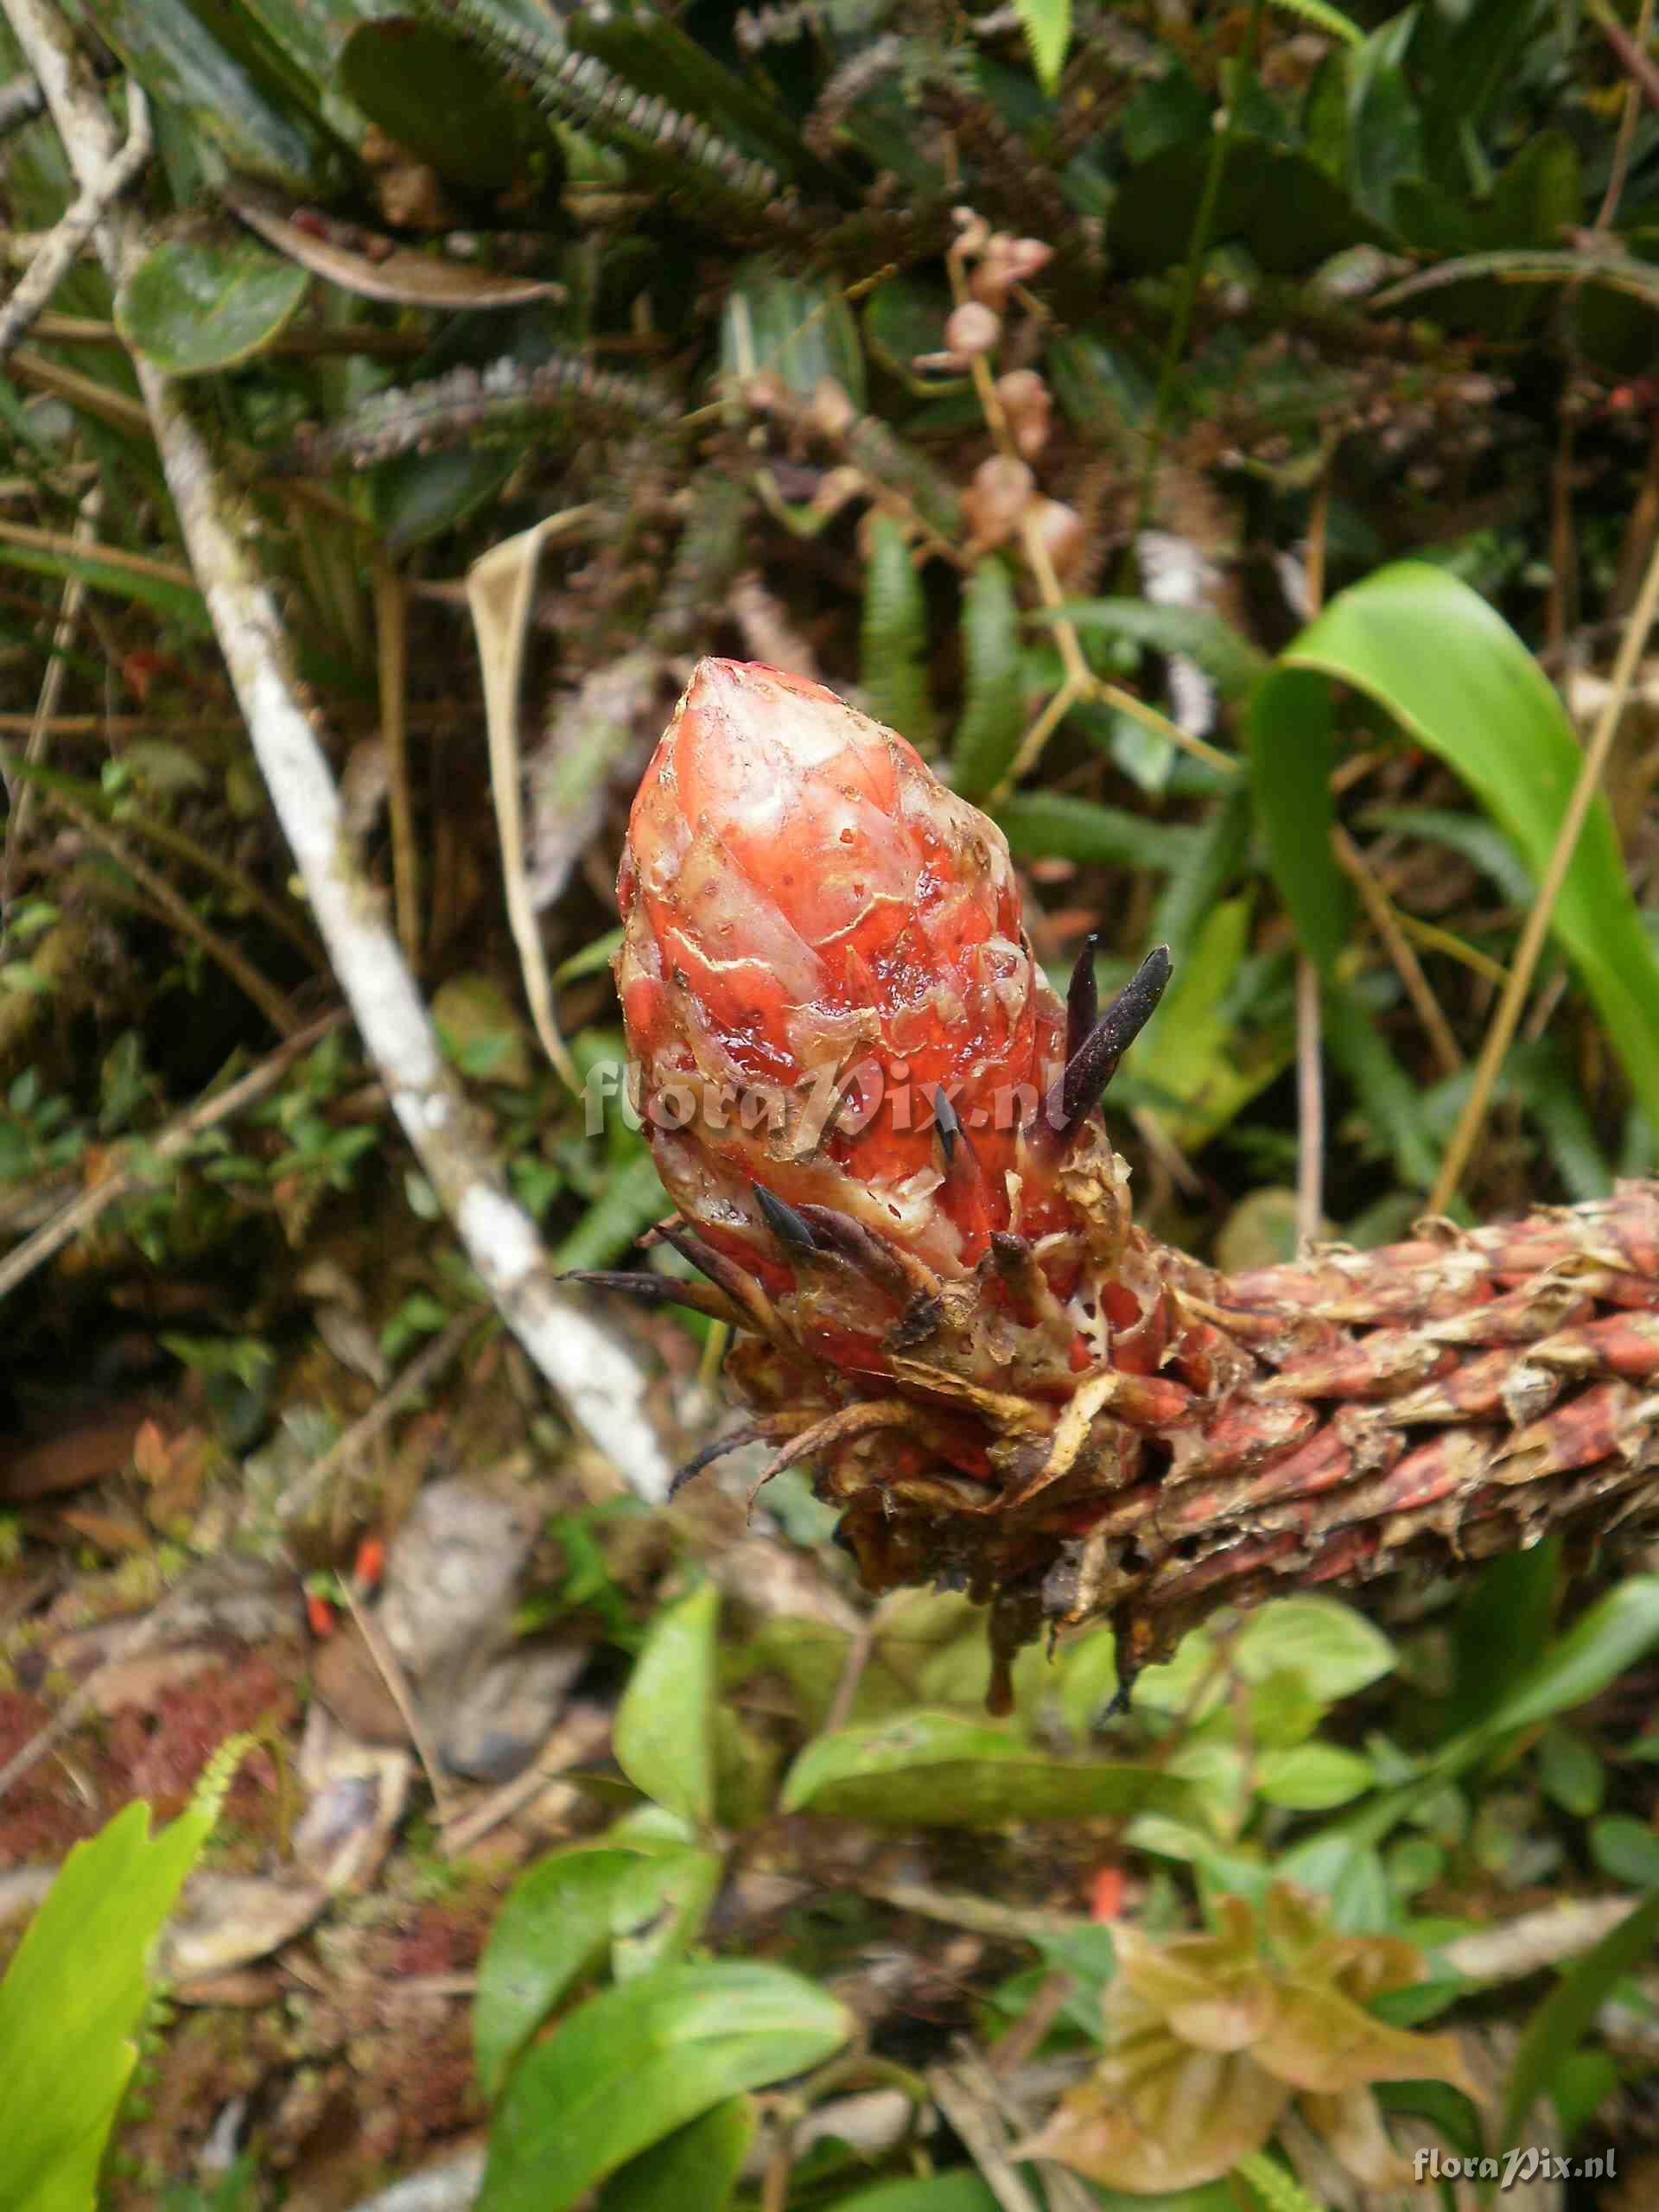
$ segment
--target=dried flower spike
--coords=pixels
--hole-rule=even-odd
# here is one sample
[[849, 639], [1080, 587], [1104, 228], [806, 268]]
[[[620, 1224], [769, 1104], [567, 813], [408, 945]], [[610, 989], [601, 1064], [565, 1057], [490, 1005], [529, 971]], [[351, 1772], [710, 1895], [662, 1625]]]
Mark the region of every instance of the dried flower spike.
[[1659, 1185], [1624, 1184], [1610, 1200], [1471, 1232], [1428, 1223], [1409, 1243], [1224, 1277], [1154, 1240], [1130, 1220], [1126, 1172], [1092, 1109], [1162, 993], [1169, 963], [1160, 948], [1103, 1013], [1096, 1014], [1091, 939], [1062, 1007], [1033, 961], [1001, 833], [938, 781], [909, 745], [814, 683], [766, 668], [712, 659], [700, 664], [635, 799], [619, 886], [625, 931], [617, 976], [650, 1143], [680, 1217], [659, 1230], [708, 1279], [671, 1289], [740, 1332], [727, 1368], [774, 1450], [762, 1476], [807, 1459], [871, 1590], [945, 1580], [993, 1606], [994, 1702], [1006, 1701], [1010, 1654], [1044, 1625], [1111, 1616], [1126, 1676], [1211, 1609], [1313, 1584], [1356, 1583], [1413, 1560], [1440, 1568], [1527, 1545], [1562, 1523], [1593, 1540], [1659, 1516]]

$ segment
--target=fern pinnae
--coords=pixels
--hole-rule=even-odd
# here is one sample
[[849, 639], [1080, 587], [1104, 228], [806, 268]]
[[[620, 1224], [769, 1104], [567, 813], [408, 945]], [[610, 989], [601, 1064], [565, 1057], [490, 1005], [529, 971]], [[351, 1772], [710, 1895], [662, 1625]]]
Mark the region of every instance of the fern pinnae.
[[872, 714], [924, 749], [932, 736], [934, 718], [928, 687], [925, 597], [906, 531], [894, 517], [879, 514], [874, 518], [867, 566], [861, 639], [861, 683]]
[[554, 31], [543, 32], [502, 12], [489, 0], [416, 0], [422, 13], [461, 30], [510, 73], [524, 81], [543, 111], [631, 154], [690, 199], [749, 214], [771, 213], [791, 203], [782, 181], [768, 164], [742, 153], [709, 125], [626, 82], [594, 55], [575, 51]]
[[962, 630], [964, 665], [964, 699], [952, 747], [953, 783], [965, 796], [977, 798], [997, 787], [1018, 747], [1023, 723], [1024, 682], [1020, 659], [1019, 612], [1011, 573], [1004, 562], [993, 554], [979, 561], [963, 589]]
[[315, 473], [341, 466], [360, 471], [410, 450], [434, 451], [459, 445], [486, 446], [546, 429], [550, 423], [576, 416], [605, 427], [615, 423], [664, 431], [678, 419], [675, 401], [643, 379], [601, 369], [576, 356], [557, 355], [531, 368], [508, 359], [480, 370], [464, 366], [426, 382], [378, 394], [337, 424], [302, 429], [277, 469]]

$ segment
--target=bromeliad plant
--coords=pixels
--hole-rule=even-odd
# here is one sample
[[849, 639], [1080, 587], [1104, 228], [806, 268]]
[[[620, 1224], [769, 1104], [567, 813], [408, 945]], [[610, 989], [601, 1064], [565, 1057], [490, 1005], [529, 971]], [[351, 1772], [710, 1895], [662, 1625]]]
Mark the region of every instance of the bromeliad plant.
[[765, 668], [708, 660], [700, 665], [636, 797], [618, 888], [626, 926], [617, 974], [650, 1143], [680, 1217], [654, 1232], [701, 1270], [702, 1287], [622, 1274], [588, 1279], [680, 1299], [741, 1332], [728, 1367], [755, 1420], [719, 1448], [761, 1437], [777, 1446], [765, 1472], [810, 1460], [869, 1588], [944, 1580], [992, 1606], [995, 1706], [1007, 1706], [1010, 1655], [1045, 1627], [1109, 1616], [1129, 1675], [1208, 1611], [1300, 1586], [1359, 1583], [1412, 1560], [1445, 1566], [1525, 1548], [1557, 1526], [1600, 1533], [1649, 1521], [1659, 1501], [1659, 1185], [1626, 1183], [1608, 1200], [1470, 1232], [1430, 1222], [1409, 1242], [1365, 1254], [1334, 1249], [1229, 1278], [1157, 1242], [1132, 1220], [1126, 1171], [1095, 1109], [1169, 974], [1160, 949], [1101, 1014], [1087, 946], [1062, 1007], [1033, 959], [1005, 841], [995, 824], [938, 781], [909, 744], [816, 684]]

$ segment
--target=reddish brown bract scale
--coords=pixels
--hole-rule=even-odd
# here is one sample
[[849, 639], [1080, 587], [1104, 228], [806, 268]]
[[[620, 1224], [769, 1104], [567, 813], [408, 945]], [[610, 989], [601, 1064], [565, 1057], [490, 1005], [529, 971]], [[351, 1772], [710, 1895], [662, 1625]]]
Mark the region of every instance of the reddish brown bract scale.
[[[939, 783], [909, 744], [810, 682], [766, 667], [711, 660], [700, 664], [635, 799], [618, 889], [625, 926], [617, 979], [649, 1141], [679, 1217], [659, 1229], [708, 1279], [671, 1292], [740, 1332], [727, 1365], [779, 1467], [809, 1459], [869, 1588], [944, 1580], [990, 1603], [1001, 1694], [1009, 1653], [1043, 1625], [1110, 1614], [1131, 1669], [1211, 1607], [1312, 1584], [1357, 1582], [1414, 1558], [1440, 1567], [1529, 1543], [1561, 1521], [1595, 1533], [1639, 1523], [1659, 1508], [1659, 1185], [1624, 1185], [1611, 1200], [1470, 1233], [1431, 1222], [1408, 1244], [1223, 1278], [1132, 1224], [1124, 1167], [1090, 1109], [1168, 973], [1160, 953], [1098, 1019], [1087, 953], [1063, 1007], [1033, 960], [1006, 843], [995, 824]], [[660, 1293], [659, 1276], [591, 1279]]]

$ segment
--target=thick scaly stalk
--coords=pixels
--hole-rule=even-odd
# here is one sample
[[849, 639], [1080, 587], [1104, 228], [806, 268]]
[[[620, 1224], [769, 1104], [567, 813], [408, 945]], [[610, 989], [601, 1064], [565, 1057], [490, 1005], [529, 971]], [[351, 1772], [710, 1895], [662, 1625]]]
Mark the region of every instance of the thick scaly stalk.
[[1527, 1546], [1558, 1526], [1599, 1536], [1659, 1510], [1659, 1185], [1627, 1183], [1611, 1199], [1470, 1232], [1431, 1221], [1408, 1243], [1224, 1276], [1154, 1241], [1132, 1222], [1126, 1173], [1094, 1109], [1169, 975], [1163, 950], [1097, 1014], [1090, 945], [1063, 1007], [1033, 959], [1005, 842], [993, 823], [939, 784], [908, 745], [814, 684], [764, 668], [702, 663], [635, 799], [619, 887], [626, 928], [617, 977], [649, 1140], [679, 1216], [657, 1230], [703, 1273], [686, 1300], [740, 1332], [727, 1370], [756, 1415], [741, 1439], [776, 1445], [765, 1472], [809, 1461], [869, 1589], [944, 1581], [990, 1605], [1001, 1697], [1012, 1652], [1046, 1626], [1111, 1618], [1127, 1676], [1210, 1611], [1300, 1587], [1355, 1584], [1414, 1560], [1442, 1569]]

